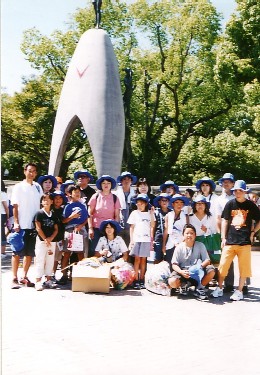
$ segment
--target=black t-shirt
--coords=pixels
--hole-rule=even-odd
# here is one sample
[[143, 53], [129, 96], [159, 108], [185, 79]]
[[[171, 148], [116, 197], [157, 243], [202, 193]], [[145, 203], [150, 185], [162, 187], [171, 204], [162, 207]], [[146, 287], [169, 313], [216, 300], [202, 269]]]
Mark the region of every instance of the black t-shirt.
[[260, 212], [257, 206], [252, 202], [246, 199], [244, 202], [239, 202], [235, 199], [232, 199], [226, 204], [222, 213], [222, 218], [228, 221], [228, 228], [226, 240], [226, 244], [231, 245], [246, 245], [251, 244], [250, 239], [251, 230], [252, 226], [252, 222], [254, 219], [257, 223], [260, 219]]
[[57, 218], [58, 229], [58, 233], [54, 240], [56, 242], [60, 241], [64, 239], [65, 227], [65, 226], [62, 222], [63, 216], [63, 212], [64, 208], [62, 207], [58, 208], [53, 208], [53, 210], [52, 210]]
[[89, 186], [89, 185], [84, 189], [80, 188], [81, 193], [81, 197], [85, 199], [85, 204], [87, 205], [89, 201], [92, 196], [92, 195], [96, 193], [96, 190]]
[[[44, 233], [45, 237], [49, 237], [53, 234], [54, 230], [54, 225], [57, 224], [58, 224], [58, 218], [52, 211], [50, 216], [48, 215], [42, 209], [36, 213], [35, 217], [35, 221], [37, 221], [41, 223], [41, 228]], [[43, 241], [43, 239], [38, 235], [41, 241]]]

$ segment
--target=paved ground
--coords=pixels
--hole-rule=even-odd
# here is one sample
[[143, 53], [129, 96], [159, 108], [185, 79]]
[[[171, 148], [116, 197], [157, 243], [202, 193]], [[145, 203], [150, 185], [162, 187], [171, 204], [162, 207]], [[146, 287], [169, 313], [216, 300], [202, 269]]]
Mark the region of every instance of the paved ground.
[[[11, 290], [10, 255], [2, 264], [2, 375], [9, 375], [131, 375], [187, 374], [214, 375], [260, 375], [259, 347], [260, 347], [260, 249], [252, 252], [253, 264], [253, 275], [249, 294], [243, 301], [231, 302], [228, 295], [218, 299], [211, 299], [206, 302], [198, 301], [192, 297], [163, 297], [144, 290], [111, 291], [110, 295], [87, 294], [72, 291], [67, 288], [38, 292], [33, 288], [24, 288], [17, 290]], [[33, 266], [30, 271], [30, 278], [34, 278]]]

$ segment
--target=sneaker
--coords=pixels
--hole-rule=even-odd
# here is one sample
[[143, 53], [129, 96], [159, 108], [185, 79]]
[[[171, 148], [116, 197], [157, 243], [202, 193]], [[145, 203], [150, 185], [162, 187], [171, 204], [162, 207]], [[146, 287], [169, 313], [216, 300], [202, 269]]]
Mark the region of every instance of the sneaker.
[[51, 281], [56, 284], [57, 284], [57, 279], [56, 281], [55, 275], [52, 275], [51, 277]]
[[135, 289], [139, 289], [138, 290], [140, 289], [140, 285], [138, 281], [135, 281], [133, 285], [134, 290]]
[[196, 289], [194, 292], [194, 296], [202, 300], [208, 299], [208, 295], [206, 293], [204, 289]]
[[17, 289], [21, 288], [21, 284], [20, 286], [17, 278], [15, 278], [12, 280], [11, 289]]
[[214, 288], [216, 289], [211, 293], [211, 297], [212, 295], [215, 299], [216, 298], [223, 296], [223, 289], [222, 289], [218, 287]]
[[29, 277], [25, 277], [21, 279], [20, 279], [19, 283], [22, 285], [29, 287], [35, 287], [35, 284], [31, 282], [28, 278]]
[[230, 298], [230, 300], [237, 301], [238, 301], [243, 299], [243, 292], [240, 292], [238, 289], [236, 290], [235, 291]]
[[39, 282], [37, 282], [36, 281], [35, 288], [37, 291], [42, 291], [43, 289], [43, 287], [41, 281], [37, 281]]
[[57, 285], [50, 280], [47, 281], [43, 283], [44, 288], [46, 288], [53, 289], [57, 287]]
[[188, 294], [188, 288], [187, 283], [182, 283], [180, 288], [179, 289], [179, 294], [185, 296], [189, 295]]
[[57, 281], [57, 284], [62, 285], [66, 285], [68, 281], [68, 277], [63, 275], [59, 281]]
[[224, 293], [230, 293], [234, 291], [234, 286], [230, 285], [228, 285], [224, 287], [223, 292]]
[[145, 284], [144, 286], [144, 282], [145, 281], [141, 280], [139, 286], [140, 284], [140, 289], [146, 289]]

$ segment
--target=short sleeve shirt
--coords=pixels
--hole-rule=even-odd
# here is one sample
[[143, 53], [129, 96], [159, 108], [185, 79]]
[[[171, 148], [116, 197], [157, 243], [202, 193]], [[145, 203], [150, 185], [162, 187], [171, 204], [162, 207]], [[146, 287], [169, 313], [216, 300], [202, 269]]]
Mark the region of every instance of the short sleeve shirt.
[[135, 224], [133, 235], [133, 241], [136, 242], [151, 242], [151, 214], [148, 210], [148, 212], [142, 212], [138, 210], [134, 210], [130, 215], [127, 222], [131, 225], [131, 224]]
[[[54, 229], [55, 224], [58, 224], [58, 219], [55, 213], [51, 212], [48, 216], [44, 210], [41, 210], [37, 212], [35, 216], [35, 221], [36, 221], [40, 222], [41, 226], [41, 228], [46, 237], [50, 237], [53, 233], [55, 228]], [[39, 235], [40, 240], [43, 241], [43, 240]]]
[[18, 206], [18, 218], [21, 229], [32, 229], [34, 226], [33, 222], [36, 212], [40, 210], [40, 199], [43, 193], [41, 186], [35, 182], [32, 184], [27, 183], [25, 179], [23, 181], [17, 184], [13, 187], [11, 201], [12, 205], [17, 204]]
[[102, 221], [110, 219], [115, 219], [115, 211], [116, 209], [120, 209], [121, 207], [118, 197], [116, 197], [116, 201], [114, 202], [113, 194], [111, 193], [107, 195], [105, 195], [101, 192], [97, 193], [99, 194], [94, 194], [91, 198], [88, 205], [92, 210], [94, 207], [93, 216], [93, 227], [95, 228], [99, 228]]
[[99, 252], [104, 249], [108, 249], [111, 251], [112, 255], [112, 260], [115, 261], [119, 256], [128, 251], [127, 247], [122, 237], [118, 236], [114, 237], [116, 238], [110, 241], [104, 236], [99, 239], [99, 240], [95, 250]]
[[228, 228], [226, 240], [226, 244], [231, 245], [246, 245], [251, 244], [250, 237], [252, 225], [252, 221], [255, 220], [257, 223], [260, 219], [260, 211], [256, 205], [252, 202], [246, 199], [244, 202], [238, 202], [235, 198], [226, 204], [222, 214], [222, 218], [228, 221]]
[[194, 245], [192, 248], [188, 248], [185, 243], [186, 242], [183, 242], [177, 245], [174, 252], [171, 263], [176, 264], [182, 269], [185, 267], [191, 266], [195, 264], [196, 264], [199, 259], [203, 262], [206, 260], [209, 260], [209, 256], [206, 249], [205, 245], [202, 243], [195, 241]]

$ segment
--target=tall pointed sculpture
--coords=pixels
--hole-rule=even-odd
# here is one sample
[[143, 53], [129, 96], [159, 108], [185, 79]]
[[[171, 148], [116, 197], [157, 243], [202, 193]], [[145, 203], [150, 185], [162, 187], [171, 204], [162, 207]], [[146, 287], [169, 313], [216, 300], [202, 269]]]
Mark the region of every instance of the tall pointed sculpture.
[[63, 157], [70, 137], [74, 129], [81, 122], [87, 135], [93, 155], [98, 176], [104, 174], [108, 174], [114, 177], [118, 176], [121, 172], [121, 168], [125, 131], [123, 102], [117, 62], [110, 39], [104, 30], [97, 27], [85, 32], [80, 39], [77, 46], [68, 69], [61, 93], [53, 131], [50, 159], [49, 168], [49, 174], [58, 175]]

